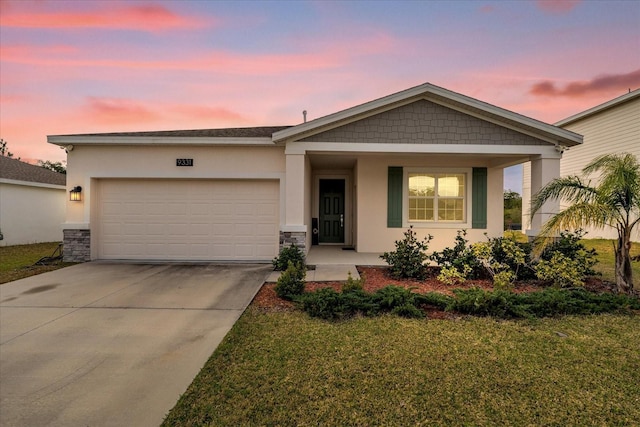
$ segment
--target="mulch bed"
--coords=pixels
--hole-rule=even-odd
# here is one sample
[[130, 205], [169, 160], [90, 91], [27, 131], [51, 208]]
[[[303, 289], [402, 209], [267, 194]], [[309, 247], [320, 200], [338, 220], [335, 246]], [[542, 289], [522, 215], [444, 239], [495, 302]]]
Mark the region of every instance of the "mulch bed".
[[[469, 280], [460, 285], [450, 286], [441, 282], [433, 275], [422, 281], [406, 279], [397, 279], [392, 277], [388, 267], [377, 267], [357, 266], [359, 274], [365, 277], [364, 290], [368, 292], [373, 292], [388, 285], [395, 285], [411, 289], [416, 293], [438, 292], [448, 295], [453, 295], [453, 289], [469, 289], [474, 287], [486, 290], [493, 290], [493, 283], [489, 280]], [[291, 302], [279, 298], [274, 291], [275, 283], [265, 283], [255, 297], [252, 303], [253, 307], [269, 311], [287, 311], [295, 309], [295, 305]], [[588, 278], [585, 284], [586, 289], [593, 292], [615, 292], [615, 285], [596, 278]], [[533, 292], [545, 288], [544, 283], [538, 281], [516, 282], [514, 293]], [[311, 292], [322, 288], [331, 287], [337, 291], [341, 290], [343, 282], [306, 282], [305, 290]], [[426, 311], [429, 319], [448, 319], [456, 318], [460, 316], [435, 309], [430, 309]]]

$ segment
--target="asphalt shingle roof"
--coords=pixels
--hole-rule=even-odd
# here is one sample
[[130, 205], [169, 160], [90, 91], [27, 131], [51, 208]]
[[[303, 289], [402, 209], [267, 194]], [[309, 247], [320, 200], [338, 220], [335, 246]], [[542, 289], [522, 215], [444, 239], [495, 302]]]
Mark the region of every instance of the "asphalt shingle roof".
[[42, 167], [33, 165], [14, 159], [4, 156], [0, 156], [0, 178], [14, 180], [59, 185], [66, 185], [66, 175], [48, 170]]
[[229, 128], [211, 129], [181, 130], [157, 131], [131, 132], [101, 133], [64, 135], [56, 135], [58, 136], [86, 136], [109, 137], [213, 137], [242, 138], [265, 137], [271, 137], [273, 133], [283, 130], [292, 126], [265, 126], [263, 127]]

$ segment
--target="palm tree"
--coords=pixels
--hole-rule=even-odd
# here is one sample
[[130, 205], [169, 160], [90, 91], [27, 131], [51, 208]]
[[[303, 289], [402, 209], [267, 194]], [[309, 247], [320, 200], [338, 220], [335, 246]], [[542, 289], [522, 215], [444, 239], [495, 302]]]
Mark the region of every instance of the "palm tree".
[[633, 293], [633, 282], [630, 251], [632, 243], [631, 238], [633, 230], [640, 222], [640, 164], [634, 155], [626, 153], [604, 155], [596, 158], [582, 170], [585, 178], [594, 173], [599, 173], [598, 185], [591, 186], [591, 181], [584, 182], [579, 176], [571, 176], [554, 179], [534, 195], [531, 203], [530, 218], [549, 200], [563, 200], [571, 205], [549, 219], [542, 227], [540, 242], [549, 241], [543, 237], [555, 236], [560, 231], [568, 229], [577, 229], [589, 226], [601, 227], [608, 225], [617, 230], [618, 238], [614, 246], [615, 252], [615, 275], [618, 292]]

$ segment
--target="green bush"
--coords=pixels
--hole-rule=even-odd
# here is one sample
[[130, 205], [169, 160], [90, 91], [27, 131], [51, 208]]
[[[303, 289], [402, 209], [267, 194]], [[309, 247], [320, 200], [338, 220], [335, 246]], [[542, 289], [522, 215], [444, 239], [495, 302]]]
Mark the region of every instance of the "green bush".
[[276, 271], [283, 271], [287, 269], [290, 261], [295, 265], [301, 264], [306, 267], [304, 254], [298, 247], [292, 244], [288, 247], [283, 247], [280, 251], [278, 256], [272, 260], [272, 262]]
[[362, 290], [365, 282], [365, 278], [364, 273], [360, 275], [360, 279], [354, 279], [349, 270], [347, 280], [342, 286], [342, 292], [347, 292], [353, 290]]
[[421, 306], [433, 306], [442, 310], [444, 310], [453, 302], [453, 297], [437, 292], [429, 292], [425, 294], [415, 294], [415, 299], [416, 305]]
[[[415, 294], [408, 289], [398, 286], [390, 285], [376, 291], [372, 296], [372, 300], [379, 308], [383, 312], [389, 312], [407, 317], [425, 317], [423, 312], [417, 313]], [[409, 308], [410, 305], [413, 309]]]
[[444, 273], [442, 277], [437, 278], [447, 284], [451, 284], [468, 279], [477, 279], [483, 277], [483, 268], [480, 262], [474, 255], [466, 238], [467, 230], [457, 230], [457, 235], [455, 239], [455, 245], [451, 248], [446, 248], [440, 252], [433, 252], [429, 258], [442, 267], [441, 274]]
[[307, 293], [295, 299], [310, 316], [330, 320], [336, 320], [348, 318], [358, 314], [372, 316], [381, 313], [390, 313], [405, 317], [416, 318], [424, 318], [424, 312], [417, 307], [415, 296], [410, 290], [395, 286], [388, 286], [373, 293], [368, 293], [360, 289], [354, 289], [338, 292], [331, 288], [324, 288], [314, 292]]
[[340, 293], [331, 288], [324, 288], [317, 291], [304, 294], [296, 299], [304, 311], [311, 316], [327, 320], [338, 320], [350, 317], [358, 313], [369, 316], [377, 313], [377, 307], [371, 300], [371, 295], [361, 290], [354, 289]]
[[426, 252], [428, 248], [428, 244], [434, 236], [430, 235], [426, 236], [422, 241], [418, 240], [412, 226], [404, 233], [404, 239], [395, 241], [396, 250], [383, 253], [380, 257], [390, 265], [392, 275], [397, 278], [407, 278], [424, 279], [426, 276], [426, 267], [424, 263], [428, 259]]
[[306, 270], [305, 264], [295, 264], [291, 261], [289, 261], [287, 269], [282, 273], [278, 279], [275, 287], [275, 291], [278, 297], [288, 300], [293, 300], [295, 297], [304, 293]]
[[575, 232], [565, 231], [560, 233], [560, 238], [549, 246], [545, 248], [540, 257], [542, 260], [551, 261], [555, 253], [561, 253], [565, 257], [577, 263], [577, 268], [583, 276], [594, 276], [598, 274], [592, 267], [597, 263], [597, 253], [595, 249], [587, 249], [581, 240], [587, 232], [580, 229]]
[[550, 260], [541, 260], [535, 265], [536, 276], [541, 280], [553, 282], [554, 285], [560, 287], [579, 287], [584, 285], [585, 270], [584, 272], [585, 264], [576, 259], [571, 259], [559, 252], [554, 252]]
[[582, 315], [621, 311], [629, 309], [640, 310], [640, 299], [623, 295], [618, 295], [606, 293], [597, 294], [581, 289], [560, 289], [550, 288], [537, 292], [518, 294], [499, 290], [495, 291], [486, 291], [475, 288], [467, 290], [454, 290], [455, 296], [447, 307], [447, 310], [466, 314], [504, 318], [523, 318], [546, 317], [562, 315]]

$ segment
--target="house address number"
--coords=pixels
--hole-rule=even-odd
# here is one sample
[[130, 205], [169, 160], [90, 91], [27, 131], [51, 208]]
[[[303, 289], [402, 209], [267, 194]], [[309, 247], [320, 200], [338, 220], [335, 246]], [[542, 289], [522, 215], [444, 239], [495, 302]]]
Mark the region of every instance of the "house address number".
[[176, 166], [183, 166], [192, 167], [193, 165], [193, 159], [190, 159], [185, 158], [181, 159], [176, 159]]

